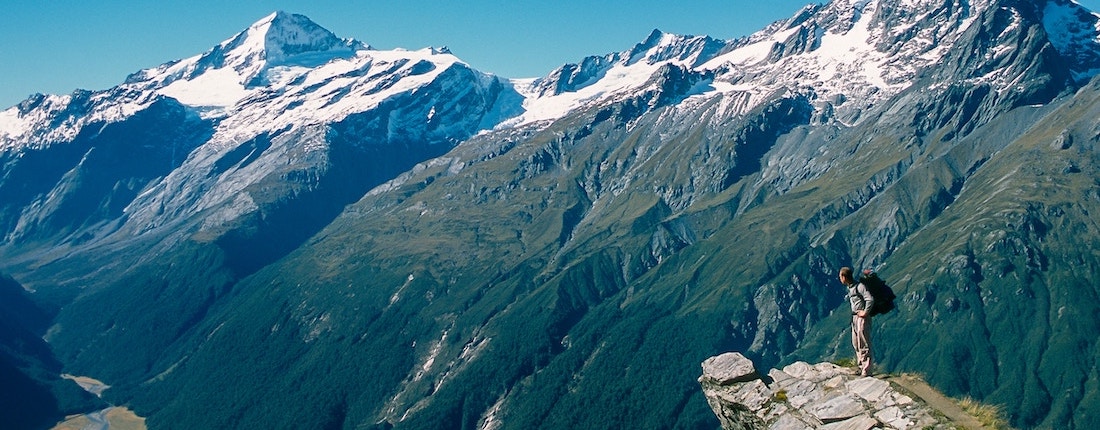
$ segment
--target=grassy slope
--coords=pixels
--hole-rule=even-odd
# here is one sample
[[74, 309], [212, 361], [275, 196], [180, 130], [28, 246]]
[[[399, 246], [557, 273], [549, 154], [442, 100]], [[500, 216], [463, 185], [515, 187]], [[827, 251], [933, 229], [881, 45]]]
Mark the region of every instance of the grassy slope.
[[[642, 120], [628, 127], [599, 113], [517, 141], [497, 135], [453, 151], [463, 164], [427, 165], [390, 192], [367, 196], [300, 250], [242, 283], [232, 299], [195, 330], [203, 345], [138, 394], [139, 403], [159, 409], [150, 422], [187, 422], [202, 426], [258, 426], [291, 419], [309, 426], [366, 425], [385, 420], [407, 428], [473, 426], [490, 411], [510, 428], [605, 427], [713, 427], [713, 418], [697, 390], [698, 362], [720, 351], [741, 350], [767, 363], [847, 354], [835, 268], [850, 264], [879, 266], [903, 296], [898, 314], [883, 318], [877, 336], [894, 340], [879, 346], [883, 366], [920, 370], [951, 394], [967, 393], [993, 400], [1074, 376], [1082, 400], [1096, 397], [1085, 356], [1072, 369], [1031, 372], [1021, 367], [1064, 362], [1063, 355], [1087, 342], [1067, 333], [1092, 327], [1037, 324], [1062, 311], [1086, 315], [1096, 300], [1065, 303], [1067, 311], [1047, 304], [1050, 296], [1064, 294], [1028, 280], [1091, 275], [1054, 271], [1048, 256], [1037, 274], [1029, 265], [1037, 242], [1075, 243], [1048, 225], [1049, 209], [1034, 216], [1025, 202], [1047, 182], [997, 170], [1028, 154], [1039, 161], [1054, 134], [1032, 129], [1031, 139], [1007, 140], [1043, 111], [1022, 112], [960, 142], [891, 135], [872, 126], [848, 131], [827, 145], [836, 167], [780, 195], [745, 180], [722, 188], [722, 173], [710, 175], [707, 153], [735, 153], [734, 131], [681, 129], [681, 137], [654, 142], [650, 131], [669, 129]], [[1014, 356], [993, 347], [1028, 336], [1041, 345], [1051, 332], [1066, 332], [1065, 342]], [[1039, 393], [1017, 405], [1020, 422], [1054, 403]], [[1017, 287], [999, 295], [990, 270], [999, 267]], [[689, 207], [675, 211], [677, 192], [659, 194], [665, 190], [695, 190]], [[1079, 193], [1089, 191], [1087, 174], [1065, 176]], [[1085, 222], [1087, 209], [1061, 208], [1064, 219]], [[215, 413], [193, 416], [194, 401], [220, 405]], [[826, 145], [825, 138], [812, 133], [796, 146]], [[1093, 265], [1090, 253], [1068, 248], [1063, 251]], [[1015, 298], [1018, 291], [1041, 299], [1041, 307]], [[1083, 142], [1060, 152], [1091, 154]], [[1051, 420], [1065, 420], [1070, 415], [1057, 411]], [[974, 286], [975, 266], [984, 273]]]
[[[1016, 426], [1063, 426], [1070, 422], [1086, 427], [1097, 422], [1088, 405], [1098, 397], [1094, 365], [1098, 346], [1091, 335], [1098, 329], [1095, 238], [1097, 226], [1090, 215], [1100, 203], [1096, 190], [1098, 178], [1094, 119], [1100, 110], [1094, 87], [1083, 90], [1076, 100], [1044, 113], [1042, 121], [1020, 133], [1013, 121], [1026, 113], [1016, 113], [975, 132], [969, 145], [954, 147], [947, 155], [955, 160], [975, 157], [966, 153], [994, 141], [1005, 148], [981, 158], [953, 203], [927, 225], [898, 245], [896, 252], [884, 261], [883, 271], [892, 280], [901, 300], [898, 313], [880, 318], [876, 332], [880, 362], [888, 369], [928, 373], [929, 381], [952, 396], [969, 395], [1005, 406]], [[812, 334], [801, 354], [848, 354], [839, 315]]]

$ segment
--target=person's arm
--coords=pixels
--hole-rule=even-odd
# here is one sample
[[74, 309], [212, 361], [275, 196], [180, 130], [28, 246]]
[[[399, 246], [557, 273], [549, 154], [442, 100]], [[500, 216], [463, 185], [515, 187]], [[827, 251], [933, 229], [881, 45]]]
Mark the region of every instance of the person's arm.
[[860, 283], [857, 286], [857, 293], [860, 294], [863, 299], [864, 306], [862, 310], [857, 313], [860, 317], [867, 317], [870, 311], [873, 307], [875, 302], [874, 298], [864, 284]]

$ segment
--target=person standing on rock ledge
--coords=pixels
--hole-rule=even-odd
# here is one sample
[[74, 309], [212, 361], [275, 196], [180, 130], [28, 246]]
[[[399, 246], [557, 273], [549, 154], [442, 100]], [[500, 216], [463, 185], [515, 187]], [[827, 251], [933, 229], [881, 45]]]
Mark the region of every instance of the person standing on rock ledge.
[[861, 376], [872, 376], [871, 327], [871, 318], [870, 311], [874, 305], [874, 298], [863, 284], [855, 282], [852, 269], [848, 267], [841, 267], [839, 274], [840, 281], [847, 289], [847, 297], [851, 307], [852, 317], [852, 341], [856, 356], [858, 366]]

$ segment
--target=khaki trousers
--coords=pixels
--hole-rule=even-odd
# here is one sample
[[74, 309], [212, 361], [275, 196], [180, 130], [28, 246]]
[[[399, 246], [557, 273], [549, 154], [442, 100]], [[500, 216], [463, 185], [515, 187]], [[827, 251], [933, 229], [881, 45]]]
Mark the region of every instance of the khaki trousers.
[[853, 314], [852, 319], [852, 341], [856, 356], [858, 367], [862, 376], [870, 376], [872, 373], [871, 369], [872, 365], [871, 342], [871, 317], [864, 318]]

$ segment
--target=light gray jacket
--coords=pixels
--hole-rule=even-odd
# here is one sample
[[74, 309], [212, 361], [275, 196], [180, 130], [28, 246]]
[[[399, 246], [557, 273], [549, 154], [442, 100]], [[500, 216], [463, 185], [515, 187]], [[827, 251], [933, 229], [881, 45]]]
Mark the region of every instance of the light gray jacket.
[[855, 283], [847, 286], [848, 292], [847, 296], [849, 300], [852, 312], [854, 314], [862, 310], [870, 310], [874, 305], [874, 298], [862, 283]]

